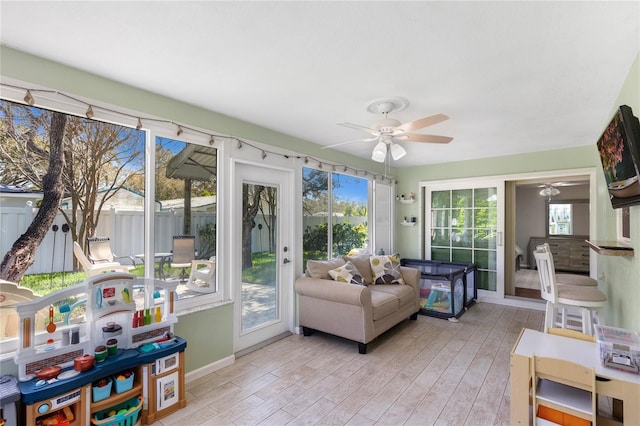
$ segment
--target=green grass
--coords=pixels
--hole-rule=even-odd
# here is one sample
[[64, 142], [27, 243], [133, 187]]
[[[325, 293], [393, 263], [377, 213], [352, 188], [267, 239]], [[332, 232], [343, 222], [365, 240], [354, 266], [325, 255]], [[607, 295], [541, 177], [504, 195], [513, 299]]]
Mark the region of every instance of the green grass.
[[[57, 272], [52, 274], [46, 273], [25, 275], [19, 285], [29, 288], [35, 293], [41, 296], [81, 283], [87, 278], [86, 272], [69, 272], [63, 273]], [[273, 285], [273, 281], [276, 275], [275, 268], [275, 254], [270, 252], [261, 252], [253, 254], [253, 266], [243, 271], [242, 277], [244, 282]], [[166, 276], [175, 278], [179, 277], [182, 272], [182, 268], [167, 268], [165, 265], [165, 272]], [[144, 266], [138, 264], [134, 270], [130, 271], [133, 275], [140, 276], [144, 276]], [[185, 272], [189, 274], [189, 267]]]
[[[66, 273], [56, 272], [52, 274], [46, 273], [25, 275], [20, 282], [21, 286], [29, 288], [35, 293], [41, 296], [81, 283], [89, 276], [84, 272], [64, 272]], [[137, 276], [144, 276], [144, 269], [141, 265], [137, 265], [135, 269], [129, 272]]]
[[269, 252], [253, 253], [253, 267], [243, 270], [242, 276], [243, 282], [249, 283], [260, 284], [274, 285], [274, 281], [276, 276], [276, 270], [275, 253]]

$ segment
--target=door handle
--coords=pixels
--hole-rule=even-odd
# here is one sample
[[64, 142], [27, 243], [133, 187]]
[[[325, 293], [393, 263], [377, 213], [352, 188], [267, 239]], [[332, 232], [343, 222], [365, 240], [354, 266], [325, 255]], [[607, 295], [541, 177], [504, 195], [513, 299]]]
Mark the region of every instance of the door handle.
[[288, 258], [284, 258], [283, 261], [284, 264], [286, 264], [290, 263], [290, 260]]

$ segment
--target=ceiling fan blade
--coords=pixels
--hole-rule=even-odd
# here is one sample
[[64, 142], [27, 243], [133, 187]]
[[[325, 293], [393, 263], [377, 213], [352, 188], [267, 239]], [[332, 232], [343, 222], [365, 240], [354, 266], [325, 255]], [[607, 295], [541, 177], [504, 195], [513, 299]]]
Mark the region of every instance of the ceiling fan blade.
[[453, 139], [452, 137], [440, 136], [435, 135], [417, 134], [406, 134], [402, 136], [407, 136], [407, 141], [415, 142], [434, 143], [446, 144], [452, 141]]
[[378, 139], [377, 135], [376, 137], [370, 138], [362, 138], [354, 139], [326, 146], [322, 146], [321, 149], [325, 149], [332, 148], [343, 145], [356, 142], [367, 142], [374, 141]]
[[422, 118], [409, 122], [405, 123], [395, 128], [407, 132], [434, 125], [450, 118], [444, 114], [439, 114], [431, 116]]
[[346, 122], [340, 122], [336, 123], [336, 124], [358, 130], [364, 131], [373, 135], [378, 136], [379, 134], [377, 130], [367, 127], [359, 125]]

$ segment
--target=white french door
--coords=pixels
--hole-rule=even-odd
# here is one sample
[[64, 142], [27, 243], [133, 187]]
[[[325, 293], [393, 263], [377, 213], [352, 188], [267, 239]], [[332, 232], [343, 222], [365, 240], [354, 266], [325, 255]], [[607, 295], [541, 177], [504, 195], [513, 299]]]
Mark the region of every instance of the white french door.
[[466, 181], [438, 182], [437, 184], [425, 183], [425, 204], [424, 253], [426, 259], [463, 263], [475, 263], [478, 268], [478, 298], [503, 299], [504, 295], [504, 181], [493, 181], [472, 182]]
[[234, 196], [232, 237], [234, 312], [234, 352], [253, 346], [292, 329], [292, 307], [293, 257], [291, 241], [291, 223], [293, 216], [292, 172], [244, 163], [235, 163], [233, 188]]

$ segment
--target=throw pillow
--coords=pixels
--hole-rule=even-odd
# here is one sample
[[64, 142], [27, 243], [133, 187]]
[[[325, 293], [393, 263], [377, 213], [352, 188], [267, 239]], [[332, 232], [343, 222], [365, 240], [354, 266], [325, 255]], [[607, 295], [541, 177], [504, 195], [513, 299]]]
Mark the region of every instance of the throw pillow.
[[362, 276], [354, 264], [348, 261], [346, 264], [333, 270], [329, 270], [329, 274], [335, 281], [340, 282], [360, 285], [362, 286], [366, 286]]
[[344, 256], [343, 258], [345, 261], [352, 262], [360, 272], [364, 280], [365, 284], [373, 284], [372, 272], [369, 257], [370, 259], [370, 254], [365, 252], [355, 256]]
[[329, 272], [331, 270], [344, 265], [347, 262], [341, 258], [331, 260], [307, 260], [307, 266], [306, 275], [314, 278], [327, 279], [331, 279]]
[[384, 256], [371, 256], [370, 260], [371, 268], [373, 275], [374, 284], [405, 284], [400, 271], [400, 262], [399, 255], [386, 255]]

